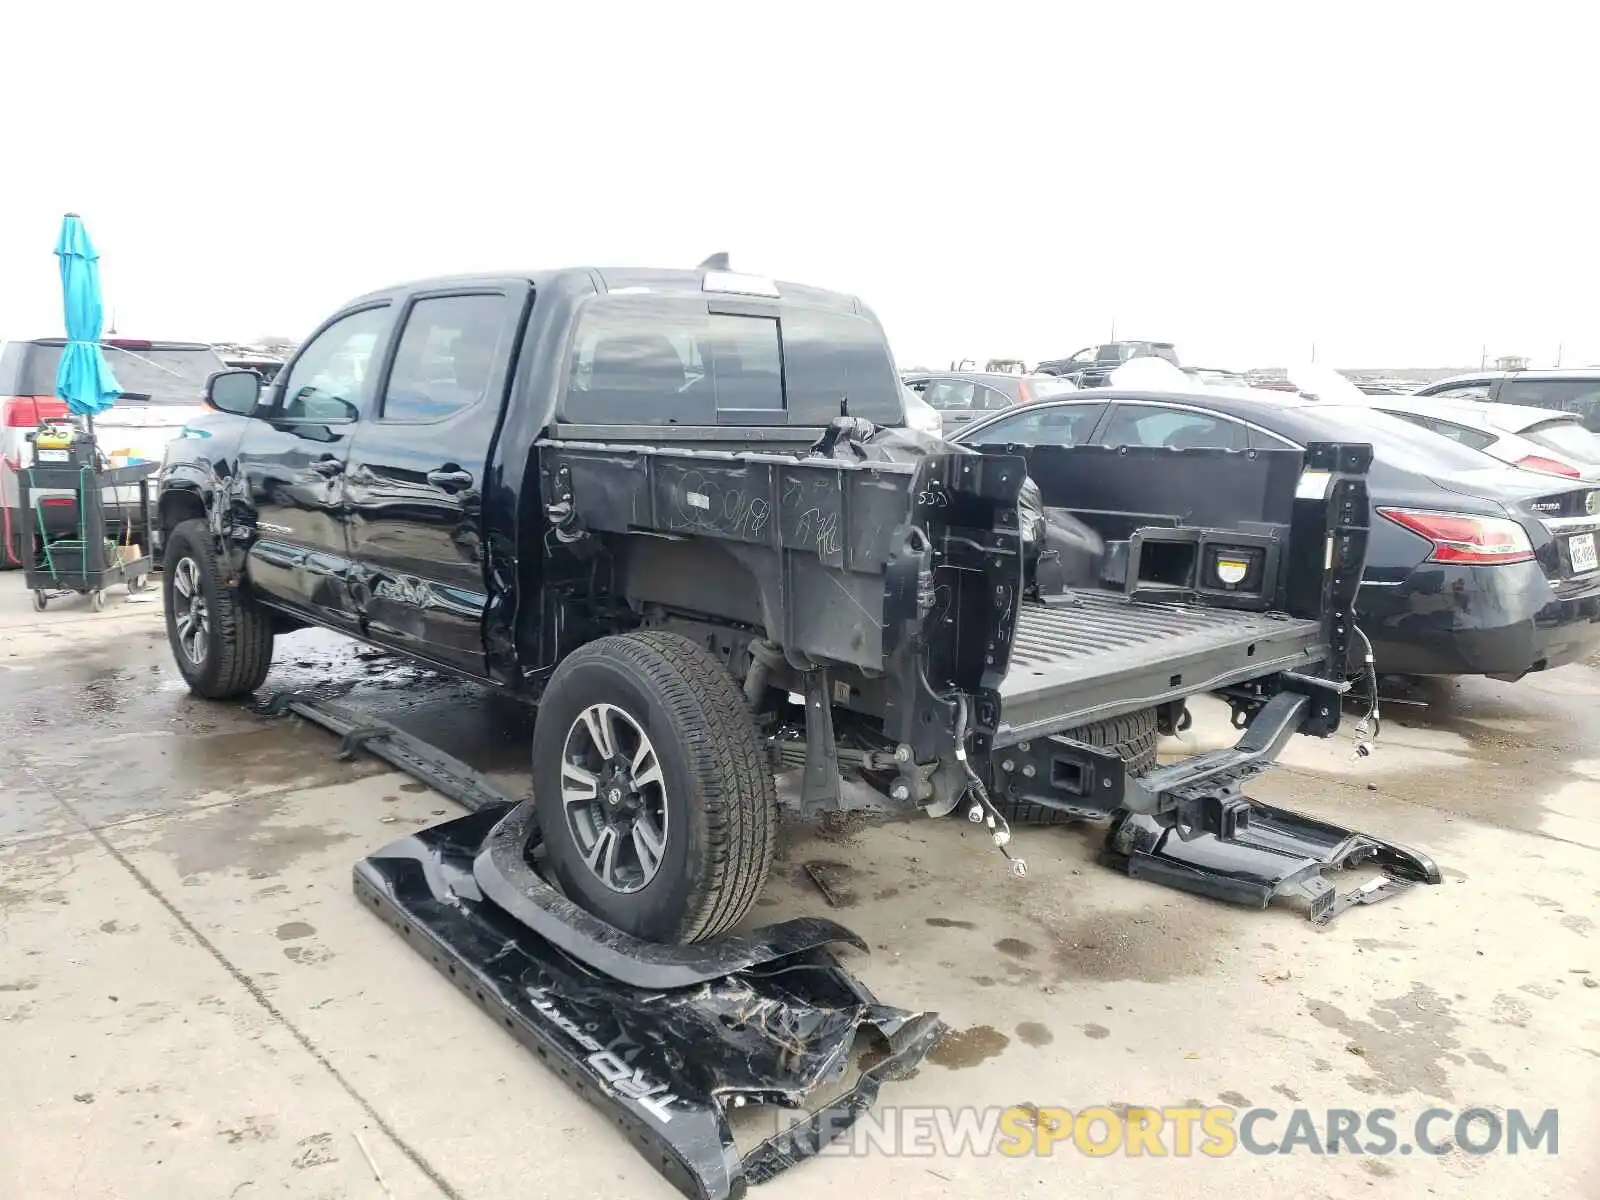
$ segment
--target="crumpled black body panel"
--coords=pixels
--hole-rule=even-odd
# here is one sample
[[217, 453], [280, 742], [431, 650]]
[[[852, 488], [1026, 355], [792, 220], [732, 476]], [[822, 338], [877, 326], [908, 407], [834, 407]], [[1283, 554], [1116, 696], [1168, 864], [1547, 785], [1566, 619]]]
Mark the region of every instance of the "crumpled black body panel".
[[[1274, 898], [1303, 899], [1308, 904], [1307, 917], [1320, 926], [1350, 907], [1389, 899], [1417, 883], [1440, 884], [1443, 875], [1430, 856], [1411, 848], [1252, 800], [1246, 825], [1229, 838], [1210, 832], [1184, 831], [1148, 816], [1121, 812], [1113, 822], [1100, 861], [1127, 874], [1216, 899], [1266, 908]], [[1382, 879], [1341, 894], [1323, 872], [1374, 864], [1384, 872]]]
[[858, 936], [838, 923], [823, 918], [798, 918], [742, 934], [733, 934], [686, 946], [651, 943], [629, 935], [574, 904], [542, 878], [526, 860], [526, 847], [540, 841], [535, 809], [531, 798], [510, 808], [486, 836], [472, 866], [474, 877], [485, 897], [517, 921], [589, 967], [617, 981], [643, 988], [678, 988], [717, 980], [749, 968], [831, 944], [848, 944], [865, 953], [867, 946]]
[[[360, 861], [353, 874], [356, 893], [496, 1020], [618, 1126], [635, 1148], [687, 1196], [701, 1198], [734, 1197], [818, 1150], [872, 1104], [882, 1081], [902, 1076], [916, 1065], [944, 1030], [936, 1015], [881, 1006], [826, 950], [813, 945], [759, 962], [719, 979], [678, 988], [635, 988], [586, 966], [507, 914], [484, 895], [473, 876], [474, 858], [507, 810], [497, 806], [417, 832]], [[845, 1076], [858, 1030], [880, 1034], [889, 1052], [834, 1103], [741, 1157], [732, 1137], [724, 1105], [762, 1102], [798, 1110], [817, 1087]]]

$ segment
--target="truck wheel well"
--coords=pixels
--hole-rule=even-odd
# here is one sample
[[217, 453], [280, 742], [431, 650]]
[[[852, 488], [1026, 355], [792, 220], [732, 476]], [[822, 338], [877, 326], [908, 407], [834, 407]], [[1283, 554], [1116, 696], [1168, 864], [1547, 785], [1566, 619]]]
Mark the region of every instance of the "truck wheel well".
[[204, 520], [207, 516], [206, 506], [197, 493], [185, 491], [173, 491], [161, 497], [158, 507], [158, 521], [164, 539], [184, 520]]

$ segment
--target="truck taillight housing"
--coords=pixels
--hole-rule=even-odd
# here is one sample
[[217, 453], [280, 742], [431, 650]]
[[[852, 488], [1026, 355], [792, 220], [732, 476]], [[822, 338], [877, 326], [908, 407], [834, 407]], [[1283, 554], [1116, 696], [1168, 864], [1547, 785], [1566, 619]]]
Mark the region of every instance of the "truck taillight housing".
[[1508, 519], [1386, 507], [1380, 507], [1376, 510], [1387, 519], [1429, 540], [1434, 545], [1428, 560], [1437, 562], [1482, 565], [1508, 564], [1532, 560], [1536, 556], [1526, 530], [1515, 521]]
[[1525, 470], [1576, 478], [1580, 478], [1580, 472], [1570, 465], [1538, 455], [1529, 455], [1515, 462], [1514, 466]]
[[10, 428], [35, 428], [46, 421], [65, 419], [70, 415], [65, 402], [53, 396], [13, 396], [0, 398], [0, 425]]

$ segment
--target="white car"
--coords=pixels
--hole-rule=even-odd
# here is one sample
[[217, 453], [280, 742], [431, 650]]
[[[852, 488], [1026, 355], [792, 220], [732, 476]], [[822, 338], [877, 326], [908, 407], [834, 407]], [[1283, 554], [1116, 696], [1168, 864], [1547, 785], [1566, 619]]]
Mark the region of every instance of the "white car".
[[1370, 405], [1523, 469], [1573, 478], [1600, 479], [1600, 436], [1586, 429], [1581, 415], [1521, 405], [1425, 398], [1371, 396]]
[[1367, 395], [1339, 373], [1319, 366], [1303, 366], [1290, 372], [1291, 379], [1303, 394], [1341, 403], [1363, 403], [1522, 469], [1571, 478], [1600, 479], [1600, 437], [1585, 429], [1581, 415], [1531, 406], [1451, 399], [1446, 396], [1399, 396]]

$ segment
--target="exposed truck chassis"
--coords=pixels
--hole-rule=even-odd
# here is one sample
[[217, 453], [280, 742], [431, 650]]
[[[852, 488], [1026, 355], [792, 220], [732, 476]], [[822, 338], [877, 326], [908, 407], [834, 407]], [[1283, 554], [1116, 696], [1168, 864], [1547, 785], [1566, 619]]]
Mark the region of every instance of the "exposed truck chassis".
[[[1117, 683], [1048, 718], [1049, 698], [1030, 706], [1004, 687], [1024, 600], [1016, 498], [1025, 474], [1017, 458], [939, 455], [897, 471], [769, 456], [551, 442], [542, 445], [547, 511], [575, 563], [607, 552], [603, 536], [721, 539], [748, 565], [759, 592], [749, 630], [647, 597], [636, 613], [697, 634], [740, 674], [756, 713], [786, 690], [804, 706], [798, 729], [767, 722], [774, 769], [803, 760], [802, 810], [838, 803], [840, 763], [892, 774], [890, 797], [940, 815], [966, 802], [1010, 858], [990, 793], [1113, 820], [1101, 861], [1139, 877], [1232, 901], [1265, 905], [1277, 895], [1304, 898], [1313, 923], [1441, 876], [1426, 855], [1251, 801], [1241, 790], [1296, 734], [1333, 732], [1348, 685], [1330, 665], [1347, 655], [1365, 530], [1365, 493], [1345, 447], [1311, 451], [1328, 487], [1298, 515], [1321, 528], [1326, 556], [1298, 581], [1323, 622], [1286, 624], [1280, 636], [1251, 614], [1238, 614], [1248, 639], [1223, 639], [1170, 670], [1154, 644], [1123, 656]], [[541, 876], [529, 851], [541, 840], [532, 800], [516, 803], [471, 769], [399, 729], [309, 697], [282, 695], [268, 711], [305, 717], [342, 735], [341, 755], [369, 750], [475, 811], [387, 846], [356, 866], [355, 890], [415, 948], [620, 1127], [637, 1150], [688, 1196], [728, 1198], [821, 1150], [873, 1103], [881, 1083], [911, 1071], [944, 1030], [936, 1015], [881, 1006], [826, 948], [863, 943], [835, 922], [808, 918], [679, 947], [634, 939], [572, 902]], [[1183, 699], [1201, 689], [1225, 696], [1234, 709], [1238, 743], [1138, 775], [1112, 750], [1068, 737], [1074, 719], [1133, 703], [1155, 703], [1170, 733], [1187, 719]], [[877, 1032], [884, 1056], [841, 1095], [742, 1157], [735, 1146], [727, 1108], [761, 1103], [802, 1110], [821, 1085], [841, 1083], [859, 1030]], [[545, 589], [551, 662], [595, 631], [582, 620], [594, 594]], [[836, 724], [859, 714], [880, 722], [887, 749], [841, 747]], [[1340, 896], [1323, 870], [1375, 862], [1386, 874]], [[954, 623], [963, 635], [945, 640], [972, 653], [952, 658], [929, 630]], [[1059, 671], [1035, 670], [1035, 698], [1062, 685]], [[911, 522], [903, 521], [906, 487], [917, 497]], [[759, 628], [781, 631], [782, 649], [758, 636]], [[1093, 605], [1094, 599], [1064, 595], [1049, 603]]]
[[[540, 877], [524, 850], [539, 839], [531, 801], [517, 802], [461, 761], [391, 725], [311, 697], [282, 692], [261, 710], [264, 716], [300, 716], [341, 736], [340, 758], [371, 752], [464, 806], [471, 813], [402, 838], [358, 863], [352, 879], [357, 896], [491, 1017], [619, 1128], [637, 1152], [685, 1195], [700, 1200], [730, 1199], [824, 1149], [873, 1105], [883, 1084], [909, 1075], [947, 1029], [934, 1013], [884, 1006], [839, 963], [830, 944], [867, 951], [859, 936], [831, 920], [801, 918], [694, 945], [668, 946], [634, 940], [570, 902]], [[1275, 894], [1305, 896], [1313, 922], [1321, 925], [1348, 907], [1387, 899], [1418, 881], [1439, 882], [1435, 864], [1413, 851], [1244, 799], [1236, 785], [1270, 766], [1269, 752], [1291, 735], [1309, 698], [1286, 693], [1269, 702], [1234, 748], [1212, 752], [1201, 769], [1181, 763], [1136, 780], [1100, 760], [1118, 795], [1149, 808], [1162, 793], [1176, 796], [1177, 823], [1168, 827], [1124, 809], [1114, 821], [1102, 862], [1219, 899], [1266, 904]], [[877, 1057], [833, 1098], [741, 1156], [727, 1110], [756, 1104], [805, 1111], [817, 1090], [844, 1082], [859, 1033], [878, 1038]], [[1321, 875], [1324, 868], [1379, 863], [1387, 873], [1341, 896]], [[1200, 822], [1223, 831], [1200, 836]]]

